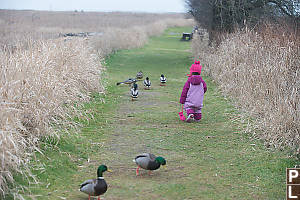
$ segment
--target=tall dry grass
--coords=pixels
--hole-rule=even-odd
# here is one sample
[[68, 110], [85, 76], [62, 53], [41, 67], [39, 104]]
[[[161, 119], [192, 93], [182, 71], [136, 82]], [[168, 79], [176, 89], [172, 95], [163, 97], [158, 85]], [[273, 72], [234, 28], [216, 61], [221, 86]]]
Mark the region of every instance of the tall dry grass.
[[40, 39], [53, 39], [58, 37], [60, 32], [61, 33], [96, 32], [106, 32], [107, 29], [117, 28], [118, 29], [128, 29], [134, 27], [144, 26], [167, 19], [173, 19], [173, 21], [182, 20], [185, 16], [182, 14], [163, 14], [141, 13], [115, 12], [71, 12], [37, 11], [29, 10], [25, 11], [7, 10], [0, 10], [0, 47], [7, 44], [14, 45], [19, 41], [23, 41], [24, 39], [28, 35], [35, 40]]
[[91, 45], [97, 49], [98, 53], [101, 57], [119, 49], [124, 49], [140, 47], [146, 43], [148, 37], [160, 34], [168, 27], [175, 26], [191, 26], [194, 24], [193, 20], [185, 19], [185, 14], [175, 13], [160, 14], [146, 13], [112, 12], [66, 12], [38, 11], [28, 10], [24, 11], [8, 10], [0, 10], [0, 41], [0, 48], [10, 51], [14, 51], [16, 44], [27, 40], [28, 37], [33, 38], [35, 40], [54, 39], [60, 37], [64, 34], [69, 33], [92, 32], [100, 33], [98, 36], [91, 37]]
[[193, 50], [195, 57], [199, 57], [204, 65], [204, 69], [220, 86], [225, 95], [232, 97], [238, 105], [250, 115], [255, 118], [254, 129], [251, 130], [255, 135], [265, 140], [266, 144], [278, 148], [283, 148], [288, 147], [293, 149], [295, 153], [300, 153], [300, 69], [300, 39], [291, 33], [275, 30], [271, 27], [267, 27], [261, 34], [247, 30], [238, 32], [230, 35], [217, 47], [207, 47], [208, 40], [196, 38], [193, 42]]
[[38, 142], [41, 136], [48, 136], [56, 133], [50, 124], [60, 125], [71, 116], [71, 112], [79, 115], [83, 114], [75, 107], [74, 103], [88, 100], [91, 92], [103, 92], [103, 88], [100, 81], [100, 75], [102, 67], [98, 58], [87, 46], [83, 39], [76, 39], [76, 41], [65, 41], [61, 39], [60, 40], [38, 41], [28, 41], [26, 50], [22, 47], [17, 47], [16, 51], [12, 54], [10, 53], [0, 52], [0, 142], [0, 196], [5, 194], [7, 190], [7, 182], [13, 182], [13, 178], [12, 173], [17, 172], [29, 175], [28, 172], [19, 170], [26, 168], [26, 161], [33, 151], [38, 149]]
[[[26, 177], [30, 176], [30, 168], [27, 162], [34, 151], [39, 151], [39, 141], [41, 137], [55, 136], [59, 137], [61, 130], [56, 128], [62, 128], [72, 123], [68, 120], [75, 114], [84, 117], [85, 113], [80, 112], [80, 102], [89, 100], [91, 92], [104, 92], [100, 75], [103, 68], [100, 63], [101, 59], [112, 52], [121, 49], [140, 47], [146, 43], [149, 36], [157, 35], [163, 32], [165, 28], [172, 26], [190, 26], [194, 21], [184, 19], [182, 14], [109, 13], [60, 12], [24, 11], [0, 10], [0, 58], [0, 164], [0, 198], [8, 192], [8, 183], [13, 183], [13, 173], [20, 173]], [[84, 32], [101, 32], [101, 35], [85, 38], [59, 38], [60, 33], [70, 33]], [[15, 198], [23, 198], [16, 195]]]
[[148, 38], [152, 36], [156, 36], [163, 33], [164, 30], [169, 27], [182, 26], [191, 26], [195, 23], [193, 20], [181, 18], [174, 19], [170, 18], [166, 18], [155, 22], [147, 24], [125, 28], [118, 28], [114, 27], [108, 28], [104, 31], [103, 35], [94, 37], [91, 40], [91, 44], [97, 51], [100, 56], [105, 56], [117, 50], [122, 49], [138, 48], [146, 44], [148, 40]]

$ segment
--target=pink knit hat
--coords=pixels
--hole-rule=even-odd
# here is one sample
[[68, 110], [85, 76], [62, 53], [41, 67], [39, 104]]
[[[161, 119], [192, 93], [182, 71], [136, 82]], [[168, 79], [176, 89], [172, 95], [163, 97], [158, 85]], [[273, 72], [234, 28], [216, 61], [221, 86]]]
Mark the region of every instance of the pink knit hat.
[[190, 76], [192, 75], [192, 72], [198, 72], [200, 76], [202, 67], [200, 64], [200, 61], [195, 60], [194, 62], [195, 63], [191, 65], [190, 70], [190, 74], [187, 75]]

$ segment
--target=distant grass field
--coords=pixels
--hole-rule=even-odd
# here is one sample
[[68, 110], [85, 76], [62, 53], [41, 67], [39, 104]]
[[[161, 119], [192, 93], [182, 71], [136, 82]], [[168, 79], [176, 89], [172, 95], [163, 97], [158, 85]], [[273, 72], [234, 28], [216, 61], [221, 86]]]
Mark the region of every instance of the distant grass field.
[[184, 17], [184, 15], [182, 14], [171, 13], [167, 14], [142, 13], [122, 12], [83, 12], [61, 11], [47, 11], [25, 10], [10, 10], [0, 9], [0, 22], [1, 28], [0, 32], [1, 36], [0, 41], [0, 48], [3, 45], [14, 45], [27, 37], [35, 40], [40, 39], [50, 39], [57, 38], [61, 32], [63, 34], [68, 33], [91, 32], [102, 32], [113, 28], [126, 29], [130, 27], [139, 27], [151, 24], [169, 18], [175, 21]]
[[[29, 185], [32, 192], [30, 196], [39, 199], [67, 199], [80, 200], [87, 199], [87, 195], [78, 191], [79, 184], [85, 180], [96, 177], [96, 170], [99, 164], [106, 164], [113, 172], [103, 174], [109, 185], [108, 191], [103, 195], [104, 199], [209, 199], [285, 199], [285, 167], [293, 167], [296, 162], [286, 156], [285, 152], [267, 150], [260, 141], [251, 139], [251, 135], [243, 134], [241, 130], [244, 125], [239, 120], [239, 113], [230, 103], [222, 97], [216, 86], [208, 76], [202, 76], [209, 87], [204, 99], [203, 118], [201, 122], [188, 124], [180, 121], [177, 113], [180, 111], [179, 99], [183, 85], [187, 79], [186, 75], [192, 62], [190, 50], [190, 42], [180, 42], [181, 33], [191, 31], [190, 27], [183, 28], [170, 28], [161, 36], [151, 38], [148, 44], [142, 48], [120, 51], [110, 56], [106, 61], [107, 69], [105, 76], [107, 83], [107, 91], [104, 97], [105, 103], [99, 101], [99, 96], [95, 95], [93, 101], [86, 105], [86, 109], [91, 109], [95, 116], [80, 129], [71, 134], [62, 137], [55, 147], [55, 141], [45, 140], [42, 148], [44, 155], [37, 154], [33, 162], [37, 170], [35, 172], [41, 183], [37, 185]], [[135, 165], [132, 161], [136, 155], [145, 152], [150, 152], [165, 157], [167, 161], [167, 168], [155, 171], [149, 176], [144, 170], [138, 178], [135, 174]], [[130, 101], [129, 87], [124, 85], [116, 86], [116, 82], [122, 81], [130, 77], [134, 77], [140, 69], [153, 82], [152, 90], [143, 90], [142, 83], [139, 83], [140, 96], [137, 101]], [[162, 73], [167, 76], [167, 86], [163, 87], [159, 86], [159, 78]]]

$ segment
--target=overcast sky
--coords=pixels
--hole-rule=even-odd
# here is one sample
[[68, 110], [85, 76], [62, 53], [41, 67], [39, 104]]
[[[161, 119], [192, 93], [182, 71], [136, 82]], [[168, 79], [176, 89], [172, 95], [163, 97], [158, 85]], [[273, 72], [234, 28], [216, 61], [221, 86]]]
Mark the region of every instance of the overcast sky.
[[146, 12], [185, 12], [185, 7], [184, 0], [0, 0], [0, 9], [15, 9], [20, 10], [24, 9], [41, 10], [64, 11], [78, 10], [93, 11], [123, 11]]

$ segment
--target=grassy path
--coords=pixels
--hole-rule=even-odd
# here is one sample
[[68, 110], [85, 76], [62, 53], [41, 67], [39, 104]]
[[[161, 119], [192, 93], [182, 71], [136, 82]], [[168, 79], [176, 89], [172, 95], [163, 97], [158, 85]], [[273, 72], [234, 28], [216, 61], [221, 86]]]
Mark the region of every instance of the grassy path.
[[[285, 199], [285, 168], [293, 166], [294, 162], [285, 156], [283, 152], [267, 150], [261, 143], [240, 132], [239, 113], [220, 94], [215, 85], [209, 78], [204, 76], [208, 86], [208, 91], [205, 96], [202, 122], [189, 124], [179, 121], [178, 113], [180, 108], [178, 103], [180, 94], [191, 62], [190, 43], [179, 41], [180, 33], [184, 31], [189, 31], [189, 28], [173, 28], [167, 30], [164, 35], [151, 39], [148, 45], [139, 49], [121, 51], [110, 57], [107, 61], [108, 86], [104, 104], [96, 99], [86, 107], [95, 111], [95, 119], [88, 124], [76, 135], [63, 138], [58, 146], [60, 150], [45, 150], [47, 157], [45, 166], [46, 172], [37, 175], [44, 182], [37, 186], [32, 186], [33, 192], [32, 196], [41, 199], [69, 199], [81, 200], [88, 199], [86, 195], [78, 191], [78, 185], [86, 179], [95, 177], [98, 165], [104, 163], [114, 172], [103, 175], [109, 184], [109, 189], [102, 199], [179, 199]], [[135, 165], [132, 161], [136, 155], [145, 152], [150, 152], [165, 157], [167, 161], [167, 169], [160, 169], [149, 176], [144, 170], [139, 178], [135, 176]], [[140, 70], [144, 71], [145, 76], [149, 76], [153, 84], [153, 90], [143, 90], [142, 84], [139, 83], [140, 95], [138, 101], [133, 102], [129, 99], [129, 86], [116, 86], [115, 83], [134, 76]], [[166, 87], [159, 87], [159, 78], [162, 73], [166, 75], [168, 80]], [[37, 158], [43, 159], [43, 155]]]

